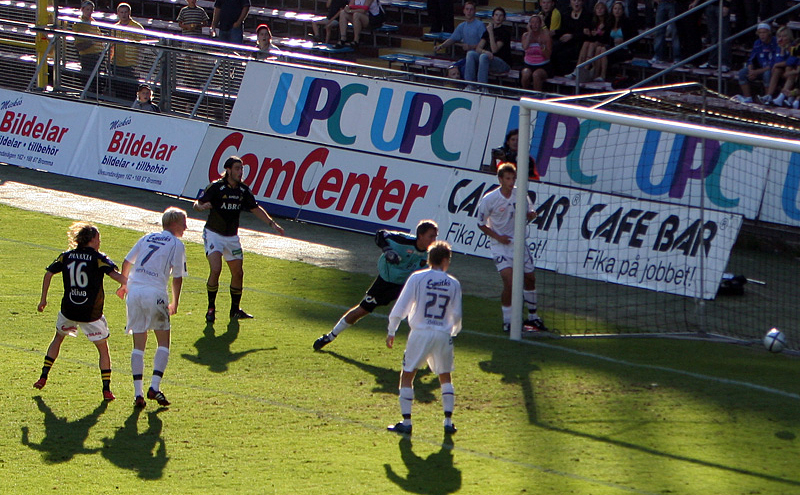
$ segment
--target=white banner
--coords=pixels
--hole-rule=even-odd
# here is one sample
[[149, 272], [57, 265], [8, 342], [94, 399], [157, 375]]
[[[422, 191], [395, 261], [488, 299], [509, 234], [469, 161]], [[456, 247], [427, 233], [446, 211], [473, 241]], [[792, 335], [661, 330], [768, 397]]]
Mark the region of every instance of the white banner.
[[94, 107], [89, 105], [36, 95], [0, 89], [0, 161], [19, 166], [64, 174], [77, 148], [84, 131], [85, 124], [89, 119]]
[[177, 195], [181, 195], [208, 127], [206, 123], [143, 112], [102, 107], [97, 107], [91, 119], [84, 123], [85, 134], [68, 170], [68, 175], [83, 178]]
[[182, 195], [195, 199], [207, 185], [221, 176], [225, 160], [233, 154], [241, 157], [245, 166], [244, 180], [251, 188], [257, 200], [266, 204], [269, 211], [279, 215], [366, 232], [388, 227], [412, 230], [418, 221], [436, 215], [441, 189], [453, 173], [453, 169], [422, 164], [376, 155], [211, 126]]
[[[539, 267], [575, 276], [686, 296], [701, 296], [707, 299], [714, 298], [741, 224], [741, 215], [706, 210], [702, 218], [700, 209], [637, 200], [533, 182], [529, 187], [538, 216], [528, 227], [528, 243]], [[440, 238], [452, 243], [456, 251], [490, 258], [490, 239], [477, 228], [477, 206], [482, 196], [497, 185], [497, 179], [489, 175], [460, 170], [458, 179], [442, 197], [443, 208], [436, 218], [440, 226]]]
[[479, 169], [496, 98], [479, 96], [474, 93], [377, 79], [371, 79], [343, 73], [254, 62], [249, 62], [229, 122], [231, 126], [276, 136], [295, 138], [324, 145], [346, 147], [407, 160], [475, 169]]

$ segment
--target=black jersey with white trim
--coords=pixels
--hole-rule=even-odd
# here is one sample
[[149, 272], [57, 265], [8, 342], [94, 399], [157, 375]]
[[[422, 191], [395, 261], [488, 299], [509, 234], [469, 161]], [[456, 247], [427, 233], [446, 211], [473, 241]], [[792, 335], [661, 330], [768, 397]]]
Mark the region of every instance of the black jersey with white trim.
[[259, 207], [252, 193], [247, 185], [241, 183], [236, 187], [231, 187], [224, 177], [208, 185], [197, 201], [204, 202], [210, 202], [212, 206], [205, 228], [224, 236], [231, 236], [236, 235], [238, 231], [240, 214], [242, 210], [248, 211]]
[[104, 301], [103, 276], [117, 270], [117, 265], [104, 254], [90, 247], [83, 247], [61, 253], [46, 269], [53, 274], [62, 273], [64, 292], [61, 304], [61, 313], [69, 319], [80, 322], [90, 322], [99, 319], [103, 313]]

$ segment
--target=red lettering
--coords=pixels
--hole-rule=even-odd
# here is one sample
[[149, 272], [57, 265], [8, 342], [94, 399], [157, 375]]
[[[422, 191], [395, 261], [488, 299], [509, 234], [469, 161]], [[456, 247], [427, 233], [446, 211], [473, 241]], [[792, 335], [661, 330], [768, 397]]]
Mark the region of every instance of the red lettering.
[[289, 161], [284, 164], [280, 159], [273, 159], [265, 158], [262, 163], [261, 169], [256, 184], [259, 188], [267, 171], [271, 171], [270, 180], [264, 193], [264, 197], [271, 197], [276, 186], [279, 177], [283, 175], [283, 182], [276, 198], [279, 200], [284, 200], [287, 194], [295, 172], [296, 165], [293, 161]]
[[337, 169], [333, 169], [326, 172], [320, 180], [316, 190], [315, 199], [315, 204], [322, 209], [326, 209], [331, 207], [335, 203], [337, 198], [335, 194], [331, 195], [326, 198], [326, 193], [336, 193], [340, 192], [343, 180], [343, 175], [341, 171]]
[[339, 211], [343, 211], [348, 200], [353, 187], [358, 186], [358, 193], [350, 212], [356, 215], [366, 195], [368, 189], [370, 177], [366, 174], [360, 174], [350, 173], [342, 194], [336, 208]]
[[382, 220], [390, 220], [398, 210], [398, 208], [386, 209], [386, 205], [392, 204], [401, 205], [405, 194], [405, 187], [403, 182], [399, 180], [394, 180], [389, 182], [383, 190], [376, 209], [378, 217]]
[[378, 169], [378, 173], [372, 180], [370, 186], [370, 192], [367, 201], [361, 214], [365, 216], [369, 215], [372, 210], [374, 204], [378, 193], [382, 191], [386, 183], [385, 177], [386, 167], [382, 166]]
[[121, 131], [115, 131], [107, 149], [108, 152], [117, 152], [120, 148], [122, 140], [125, 134]]
[[209, 169], [209, 181], [212, 182], [220, 178], [222, 175], [220, 171], [223, 167], [224, 162], [222, 159], [223, 154], [227, 153], [227, 150], [233, 146], [237, 152], [243, 141], [243, 134], [236, 132], [230, 134], [222, 140], [213, 154]]
[[11, 111], [6, 111], [3, 117], [2, 122], [0, 122], [0, 132], [7, 132], [11, 129], [12, 125], [15, 115], [15, 113]]
[[313, 189], [307, 191], [303, 189], [303, 182], [306, 173], [312, 164], [319, 163], [324, 167], [329, 151], [327, 148], [317, 148], [310, 153], [301, 164], [293, 182], [293, 198], [297, 205], [303, 206], [309, 203], [312, 197]]
[[240, 157], [242, 158], [243, 168], [246, 168], [246, 171], [243, 170], [243, 174], [242, 181], [250, 187], [256, 177], [258, 170], [258, 157], [252, 153], [248, 153]]
[[429, 186], [421, 186], [417, 184], [412, 184], [408, 194], [403, 205], [398, 221], [403, 222], [407, 220], [410, 210], [415, 200], [420, 198], [424, 198]]

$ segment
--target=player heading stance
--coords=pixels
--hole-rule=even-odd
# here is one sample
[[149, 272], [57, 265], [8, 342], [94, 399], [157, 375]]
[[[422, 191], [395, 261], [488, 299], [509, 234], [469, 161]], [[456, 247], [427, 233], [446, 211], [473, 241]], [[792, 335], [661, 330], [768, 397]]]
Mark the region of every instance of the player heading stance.
[[398, 297], [407, 279], [414, 271], [425, 267], [427, 262], [427, 249], [435, 241], [438, 234], [438, 225], [432, 220], [421, 220], [417, 226], [415, 236], [401, 232], [382, 230], [377, 231], [373, 241], [384, 251], [377, 263], [379, 273], [360, 303], [342, 316], [330, 333], [322, 335], [313, 344], [313, 349], [317, 351], [332, 341], [343, 331], [374, 311], [376, 307], [388, 305]]
[[[498, 166], [497, 175], [500, 187], [484, 195], [478, 206], [478, 228], [492, 239], [491, 252], [503, 284], [501, 299], [504, 332], [509, 332], [512, 313], [512, 283], [514, 219], [516, 198], [516, 167], [511, 163], [505, 162]], [[541, 331], [547, 330], [542, 319], [537, 313], [537, 297], [533, 258], [526, 242], [525, 248], [523, 296], [529, 312], [524, 324]], [[538, 216], [529, 197], [527, 198], [527, 221], [529, 222]]]
[[210, 323], [215, 321], [215, 305], [223, 256], [231, 272], [230, 292], [231, 296], [230, 319], [246, 319], [254, 318], [239, 307], [242, 295], [243, 281], [243, 254], [238, 234], [240, 214], [242, 210], [250, 211], [258, 218], [275, 229], [278, 234], [283, 235], [285, 230], [273, 220], [262, 207], [258, 205], [248, 186], [242, 182], [243, 170], [243, 161], [237, 156], [230, 156], [224, 164], [224, 172], [221, 178], [209, 184], [193, 206], [196, 211], [210, 210], [203, 232], [205, 251], [210, 267], [210, 272], [207, 282], [208, 308], [205, 320]]
[[55, 334], [46, 354], [40, 378], [33, 386], [41, 390], [46, 384], [50, 370], [59, 354], [61, 345], [67, 335], [76, 337], [78, 326], [91, 342], [97, 347], [99, 354], [99, 364], [102, 381], [102, 392], [104, 400], [111, 401], [116, 398], [110, 390], [111, 372], [111, 362], [107, 340], [109, 333], [107, 322], [103, 314], [104, 302], [103, 276], [107, 275], [122, 285], [126, 282], [125, 277], [119, 273], [117, 266], [99, 250], [100, 242], [100, 232], [94, 225], [84, 222], [75, 222], [69, 227], [68, 240], [71, 249], [60, 254], [47, 268], [43, 280], [41, 297], [37, 309], [41, 313], [47, 305], [47, 295], [53, 275], [62, 273], [64, 291], [57, 319]]
[[444, 434], [454, 434], [457, 430], [452, 420], [455, 398], [451, 375], [454, 368], [454, 352], [453, 339], [462, 328], [462, 296], [460, 284], [457, 279], [447, 274], [452, 254], [450, 245], [445, 241], [437, 241], [432, 244], [428, 253], [428, 269], [415, 272], [410, 276], [390, 314], [386, 342], [387, 348], [393, 348], [396, 332], [402, 319], [408, 317], [410, 332], [405, 350], [400, 378], [399, 401], [403, 421], [388, 427], [389, 431], [404, 434], [412, 434], [411, 412], [414, 395], [413, 382], [418, 368], [427, 362], [433, 372], [437, 374], [441, 386], [444, 415]]
[[[128, 278], [128, 283], [116, 291], [121, 298], [127, 294], [127, 333], [133, 335], [133, 349], [131, 353], [131, 368], [134, 386], [134, 406], [140, 408], [145, 407], [143, 388], [144, 357], [148, 330], [153, 329], [158, 345], [154, 357], [153, 372], [147, 398], [156, 401], [162, 406], [169, 406], [169, 402], [160, 390], [160, 383], [169, 360], [170, 334], [170, 316], [176, 313], [181, 292], [183, 276], [187, 276], [185, 247], [180, 240], [187, 227], [185, 211], [171, 206], [162, 215], [163, 232], [147, 234], [141, 237], [126, 256], [122, 268], [122, 274]], [[172, 296], [170, 300], [167, 288], [172, 275]]]

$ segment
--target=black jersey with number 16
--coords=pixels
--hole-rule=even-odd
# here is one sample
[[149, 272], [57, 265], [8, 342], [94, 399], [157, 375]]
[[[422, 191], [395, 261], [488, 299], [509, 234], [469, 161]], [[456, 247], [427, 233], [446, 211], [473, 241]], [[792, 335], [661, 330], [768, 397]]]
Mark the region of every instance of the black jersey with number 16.
[[61, 253], [46, 269], [53, 274], [62, 273], [64, 292], [61, 305], [61, 313], [69, 319], [80, 322], [89, 322], [97, 320], [102, 316], [104, 303], [103, 276], [117, 270], [117, 265], [104, 254], [89, 247], [83, 247]]

